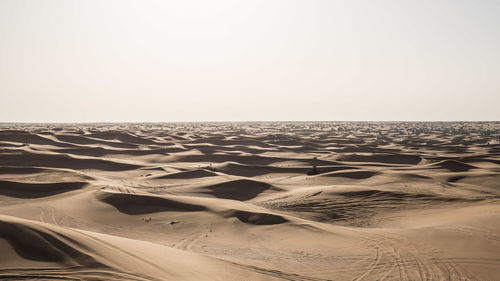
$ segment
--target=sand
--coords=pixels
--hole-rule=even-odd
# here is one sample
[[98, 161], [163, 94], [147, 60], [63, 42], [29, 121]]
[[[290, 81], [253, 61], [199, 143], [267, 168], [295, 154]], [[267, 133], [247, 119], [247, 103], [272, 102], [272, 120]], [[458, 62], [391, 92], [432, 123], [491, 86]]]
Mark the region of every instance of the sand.
[[[409, 122], [250, 122], [244, 123], [87, 124], [0, 124], [0, 279], [11, 280], [340, 280], [500, 280], [500, 122], [413, 123]], [[314, 164], [319, 174], [310, 174]]]

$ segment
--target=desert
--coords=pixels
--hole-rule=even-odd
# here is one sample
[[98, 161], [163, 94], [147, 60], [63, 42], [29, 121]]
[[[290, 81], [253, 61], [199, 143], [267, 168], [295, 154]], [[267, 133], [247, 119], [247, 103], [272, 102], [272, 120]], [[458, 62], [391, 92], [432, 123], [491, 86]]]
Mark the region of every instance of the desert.
[[342, 280], [499, 280], [500, 273], [500, 122], [201, 122], [191, 123], [0, 124], [0, 279], [7, 280]]

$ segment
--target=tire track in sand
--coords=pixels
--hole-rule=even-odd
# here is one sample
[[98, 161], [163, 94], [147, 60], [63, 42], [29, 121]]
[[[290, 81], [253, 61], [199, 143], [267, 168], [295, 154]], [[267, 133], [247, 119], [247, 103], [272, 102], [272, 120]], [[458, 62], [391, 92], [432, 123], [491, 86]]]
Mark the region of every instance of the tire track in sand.
[[[373, 249], [377, 252], [375, 259], [369, 267], [352, 279], [353, 281], [368, 280], [384, 280], [390, 277], [395, 278], [392, 274], [395, 268], [398, 270], [397, 280], [456, 280], [461, 281], [477, 279], [474, 275], [460, 267], [451, 260], [437, 250], [428, 245], [405, 238], [400, 235], [396, 237], [373, 233], [367, 234], [363, 234], [359, 231], [352, 231], [355, 238], [361, 240], [362, 244]], [[381, 276], [376, 278], [374, 276]]]

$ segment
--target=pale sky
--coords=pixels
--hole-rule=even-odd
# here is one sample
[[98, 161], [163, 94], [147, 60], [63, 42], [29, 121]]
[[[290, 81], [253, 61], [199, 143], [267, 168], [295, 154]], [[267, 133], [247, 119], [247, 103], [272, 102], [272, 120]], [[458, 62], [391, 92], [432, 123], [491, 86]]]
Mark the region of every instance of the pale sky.
[[0, 0], [0, 122], [21, 122], [218, 121], [303, 120], [500, 120], [500, 1], [431, 0], [425, 1], [321, 1], [309, 0], [219, 1], [197, 0], [162, 1], [87, 1]]

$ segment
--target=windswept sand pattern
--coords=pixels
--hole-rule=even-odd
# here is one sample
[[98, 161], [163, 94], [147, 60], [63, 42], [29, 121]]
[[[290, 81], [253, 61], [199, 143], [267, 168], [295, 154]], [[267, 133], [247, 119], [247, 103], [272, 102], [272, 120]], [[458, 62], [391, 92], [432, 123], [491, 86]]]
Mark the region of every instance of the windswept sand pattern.
[[0, 279], [5, 280], [349, 280], [500, 280], [500, 122], [267, 122], [249, 123], [58, 124], [0, 124]]

